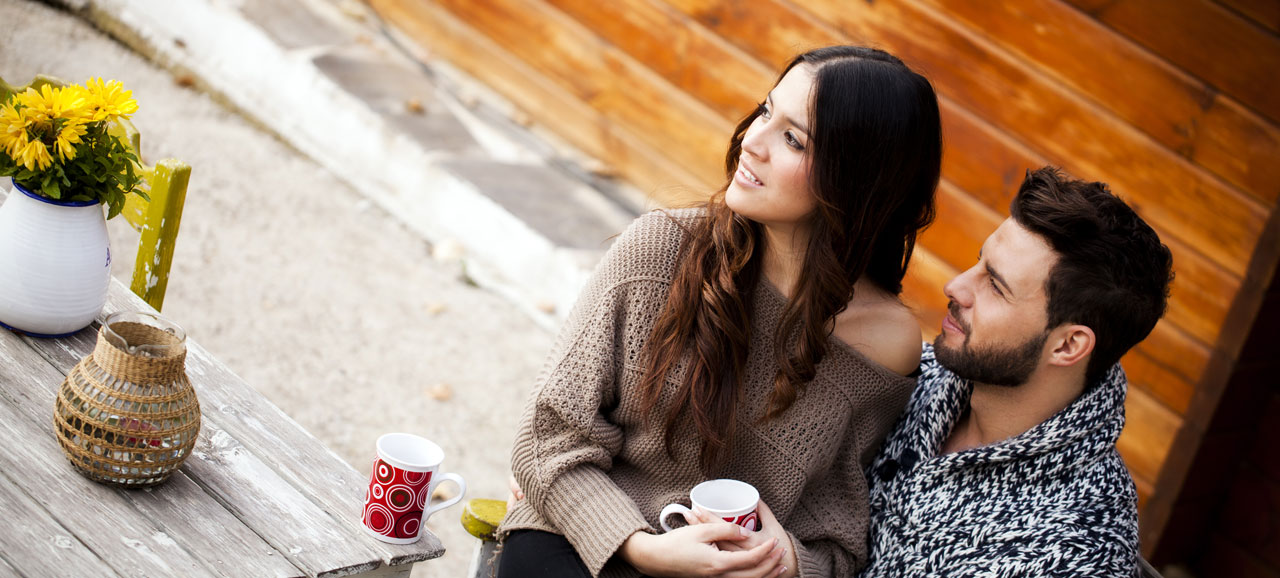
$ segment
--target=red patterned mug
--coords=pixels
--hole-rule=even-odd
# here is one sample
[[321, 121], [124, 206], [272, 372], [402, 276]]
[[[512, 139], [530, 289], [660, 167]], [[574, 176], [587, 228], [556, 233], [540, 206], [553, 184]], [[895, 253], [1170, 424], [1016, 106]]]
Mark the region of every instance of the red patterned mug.
[[[415, 435], [402, 433], [391, 433], [379, 437], [376, 444], [377, 452], [369, 486], [366, 491], [362, 520], [365, 530], [381, 541], [398, 544], [409, 544], [418, 541], [421, 528], [432, 513], [459, 502], [466, 493], [466, 484], [463, 478], [453, 473], [439, 473], [439, 468], [444, 456], [443, 450], [431, 441]], [[460, 488], [457, 495], [438, 504], [427, 507], [432, 493], [440, 481], [453, 481]]]
[[[727, 521], [754, 530], [759, 530], [760, 526], [757, 513], [759, 493], [753, 486], [744, 482], [730, 479], [718, 479], [701, 482], [690, 491], [690, 498], [693, 505]], [[671, 531], [672, 527], [667, 524], [667, 517], [677, 513], [692, 515], [692, 511], [681, 504], [674, 503], [663, 507], [658, 520], [665, 531]]]

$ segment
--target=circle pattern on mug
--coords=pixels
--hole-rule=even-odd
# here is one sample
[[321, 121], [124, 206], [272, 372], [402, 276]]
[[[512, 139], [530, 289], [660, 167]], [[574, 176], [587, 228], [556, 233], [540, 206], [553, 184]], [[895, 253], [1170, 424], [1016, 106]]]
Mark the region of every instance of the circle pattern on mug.
[[394, 518], [392, 514], [384, 505], [377, 503], [371, 503], [366, 506], [364, 516], [364, 522], [366, 526], [378, 533], [387, 534], [392, 529]]
[[386, 495], [386, 504], [393, 511], [399, 513], [405, 512], [415, 505], [416, 499], [416, 493], [407, 485], [403, 484], [399, 484], [388, 488]]
[[430, 493], [431, 472], [411, 472], [399, 469], [377, 458], [374, 464], [369, 486], [366, 490], [366, 501], [363, 519], [364, 525], [372, 531], [392, 538], [409, 539], [417, 537], [421, 524], [421, 518]]

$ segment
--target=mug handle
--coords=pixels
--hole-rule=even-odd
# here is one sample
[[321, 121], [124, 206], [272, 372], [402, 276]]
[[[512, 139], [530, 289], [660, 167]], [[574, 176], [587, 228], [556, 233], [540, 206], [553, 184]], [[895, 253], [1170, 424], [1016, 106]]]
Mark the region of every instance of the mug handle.
[[457, 495], [436, 505], [430, 506], [424, 511], [422, 518], [425, 521], [432, 513], [458, 503], [465, 495], [467, 486], [464, 479], [456, 473], [444, 473], [439, 475], [438, 481], [432, 484], [431, 493], [434, 493], [435, 488], [440, 483], [447, 481], [452, 481], [459, 487], [459, 491]]
[[670, 515], [678, 513], [687, 516], [694, 515], [694, 512], [687, 507], [677, 503], [670, 503], [661, 510], [659, 517], [660, 524], [664, 531], [670, 532], [674, 529], [667, 523], [667, 519]]

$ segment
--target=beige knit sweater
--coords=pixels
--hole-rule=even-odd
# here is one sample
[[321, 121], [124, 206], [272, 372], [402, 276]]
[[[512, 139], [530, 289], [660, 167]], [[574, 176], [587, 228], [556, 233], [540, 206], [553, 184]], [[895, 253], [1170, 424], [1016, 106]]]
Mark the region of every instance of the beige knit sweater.
[[[705, 479], [697, 464], [701, 446], [694, 427], [687, 422], [675, 433], [674, 460], [665, 453], [661, 430], [650, 426], [637, 392], [642, 372], [641, 352], [668, 294], [683, 233], [672, 218], [688, 224], [704, 216], [700, 209], [642, 215], [615, 243], [589, 281], [550, 354], [524, 412], [514, 446], [512, 469], [527, 497], [508, 513], [499, 534], [519, 529], [538, 529], [565, 535], [595, 576], [638, 576], [638, 571], [613, 555], [634, 531], [656, 532], [658, 511], [669, 502], [689, 503], [688, 490]], [[714, 476], [738, 479], [754, 485], [793, 539], [802, 576], [850, 576], [865, 563], [869, 499], [863, 472], [909, 398], [915, 382], [876, 365], [834, 338], [817, 374], [792, 407], [779, 418], [760, 424], [776, 371], [773, 339], [786, 299], [765, 281], [755, 290], [751, 344], [739, 410], [739, 427], [729, 463]], [[672, 375], [656, 413], [663, 416], [681, 376]]]

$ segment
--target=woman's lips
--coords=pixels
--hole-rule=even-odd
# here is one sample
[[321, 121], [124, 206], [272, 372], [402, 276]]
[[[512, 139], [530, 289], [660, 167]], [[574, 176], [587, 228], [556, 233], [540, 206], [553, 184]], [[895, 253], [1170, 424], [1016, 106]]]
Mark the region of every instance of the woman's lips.
[[735, 179], [741, 184], [745, 186], [760, 187], [764, 185], [760, 180], [744, 163], [740, 161], [738, 169], [735, 173]]

